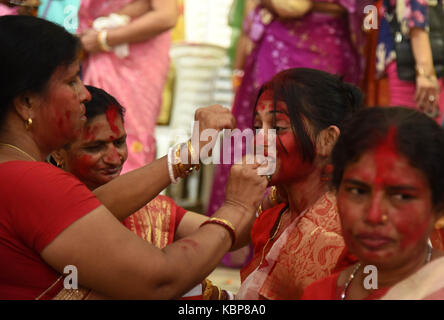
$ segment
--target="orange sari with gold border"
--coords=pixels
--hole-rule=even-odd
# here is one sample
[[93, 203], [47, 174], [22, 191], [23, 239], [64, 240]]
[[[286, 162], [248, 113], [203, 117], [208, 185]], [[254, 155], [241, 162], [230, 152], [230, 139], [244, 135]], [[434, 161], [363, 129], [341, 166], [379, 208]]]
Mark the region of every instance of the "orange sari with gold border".
[[293, 219], [278, 238], [271, 241], [265, 241], [263, 237], [268, 238], [272, 229], [285, 205], [281, 204], [262, 213], [253, 226], [252, 239], [255, 246], [255, 251], [253, 259], [241, 272], [242, 286], [235, 298], [239, 299], [268, 299], [277, 300], [300, 299], [305, 288], [314, 281], [329, 275], [337, 270], [337, 266], [346, 267], [354, 260], [343, 262], [348, 255], [345, 249], [345, 244], [341, 234], [341, 228], [336, 203], [336, 198], [333, 193], [327, 192], [317, 200], [315, 204]]

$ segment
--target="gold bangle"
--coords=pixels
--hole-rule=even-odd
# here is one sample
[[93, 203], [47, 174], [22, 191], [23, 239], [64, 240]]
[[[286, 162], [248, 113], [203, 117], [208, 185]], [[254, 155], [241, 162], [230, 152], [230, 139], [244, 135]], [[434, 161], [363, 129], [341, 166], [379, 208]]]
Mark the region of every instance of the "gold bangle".
[[193, 169], [195, 169], [197, 172], [200, 168], [200, 166], [199, 161], [200, 163], [199, 157], [197, 160], [198, 163], [196, 164], [193, 163], [193, 162], [196, 158], [195, 150], [194, 149], [191, 142], [191, 138], [187, 143], [189, 154], [190, 152], [191, 158], [191, 162]]
[[206, 279], [204, 280], [205, 284], [205, 288], [203, 294], [203, 300], [211, 300], [213, 288], [212, 282], [208, 279]]
[[107, 31], [105, 30], [101, 30], [103, 31], [99, 31], [97, 37], [98, 43], [102, 51], [106, 52], [110, 52], [112, 49], [107, 43], [106, 39], [107, 37]]
[[216, 224], [221, 226], [225, 228], [229, 233], [232, 241], [232, 245], [231, 248], [233, 247], [236, 241], [236, 237], [235, 230], [234, 226], [229, 221], [225, 219], [219, 218], [213, 217], [215, 218], [211, 218], [202, 223], [200, 226], [201, 227], [207, 224]]

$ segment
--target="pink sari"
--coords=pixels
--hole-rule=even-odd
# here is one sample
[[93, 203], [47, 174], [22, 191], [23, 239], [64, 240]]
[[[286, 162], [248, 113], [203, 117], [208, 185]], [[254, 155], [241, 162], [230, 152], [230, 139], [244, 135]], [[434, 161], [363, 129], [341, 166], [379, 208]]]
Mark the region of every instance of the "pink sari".
[[[128, 57], [122, 59], [117, 57], [113, 52], [104, 52], [88, 56], [83, 64], [83, 77], [84, 83], [102, 88], [114, 96], [126, 108], [125, 119], [129, 157], [124, 167], [124, 172], [130, 171], [146, 164], [154, 160], [156, 155], [154, 131], [161, 106], [163, 90], [169, 67], [169, 51], [171, 40], [169, 31], [143, 42], [130, 44], [130, 53]], [[81, 6], [79, 10], [79, 33], [90, 28], [95, 18], [106, 16], [121, 9], [133, 0], [82, 0]]]

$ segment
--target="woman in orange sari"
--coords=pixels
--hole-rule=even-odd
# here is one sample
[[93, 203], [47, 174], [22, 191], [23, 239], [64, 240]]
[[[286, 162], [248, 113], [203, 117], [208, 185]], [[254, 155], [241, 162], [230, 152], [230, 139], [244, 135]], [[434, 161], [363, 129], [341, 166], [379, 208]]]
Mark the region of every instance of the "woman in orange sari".
[[[339, 219], [337, 212], [335, 195], [329, 191], [328, 178], [331, 172], [330, 153], [340, 133], [341, 124], [345, 117], [360, 108], [362, 95], [359, 89], [326, 72], [310, 69], [297, 68], [287, 70], [277, 74], [273, 79], [262, 86], [256, 102], [254, 127], [261, 130], [257, 135], [268, 136], [270, 128], [276, 130], [277, 165], [275, 173], [271, 177], [271, 184], [283, 191], [288, 202], [273, 207], [263, 212], [254, 223], [251, 235], [254, 248], [254, 257], [241, 271], [241, 287], [236, 296], [237, 299], [299, 299], [308, 284], [329, 274], [337, 267], [343, 263], [346, 256], [345, 245], [341, 233]], [[269, 157], [272, 151], [271, 141], [265, 140], [264, 147]]]
[[437, 234], [444, 208], [444, 130], [431, 119], [422, 113], [404, 108], [371, 108], [358, 113], [344, 128], [333, 153], [332, 159], [334, 167], [333, 183], [337, 190], [338, 207], [341, 220], [343, 235], [348, 249], [359, 259], [357, 263], [340, 272], [312, 284], [304, 292], [303, 299], [378, 299], [385, 296], [389, 299], [400, 299], [443, 298], [444, 280], [441, 269], [444, 259], [444, 253], [436, 248], [442, 246], [432, 234]]
[[[124, 109], [115, 98], [103, 90], [92, 86], [86, 86], [91, 95], [91, 100], [85, 103], [87, 122], [81, 135], [74, 141], [63, 148], [50, 153], [58, 167], [73, 174], [92, 191], [109, 182], [120, 175], [123, 166], [128, 156], [126, 140], [126, 133], [123, 119]], [[188, 211], [175, 204], [170, 197], [159, 195], [151, 201], [122, 222], [126, 227], [143, 239], [159, 248], [164, 248], [169, 244], [197, 230], [204, 221], [209, 220], [206, 216], [193, 212]], [[232, 294], [211, 285], [211, 281], [206, 279], [201, 284], [185, 295], [184, 299], [198, 298], [211, 299], [226, 299]]]

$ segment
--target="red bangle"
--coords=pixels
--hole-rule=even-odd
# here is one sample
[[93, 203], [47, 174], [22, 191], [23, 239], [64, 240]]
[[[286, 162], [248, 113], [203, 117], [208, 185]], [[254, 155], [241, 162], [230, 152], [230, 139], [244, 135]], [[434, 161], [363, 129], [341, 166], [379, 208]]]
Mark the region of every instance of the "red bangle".
[[221, 218], [210, 218], [201, 224], [200, 227], [201, 227], [207, 224], [216, 224], [221, 226], [225, 228], [229, 233], [232, 241], [232, 248], [236, 241], [235, 227], [234, 229], [234, 227], [229, 221]]

